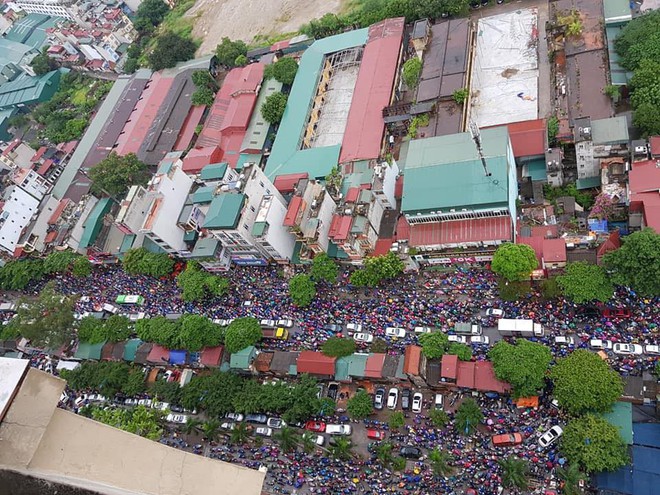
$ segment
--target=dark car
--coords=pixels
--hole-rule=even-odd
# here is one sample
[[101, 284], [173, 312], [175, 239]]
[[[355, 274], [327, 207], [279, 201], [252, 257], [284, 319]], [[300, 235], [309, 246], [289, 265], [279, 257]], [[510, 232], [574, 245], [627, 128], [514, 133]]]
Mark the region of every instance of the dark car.
[[265, 424], [267, 421], [267, 416], [263, 414], [247, 414], [245, 417], [245, 421], [251, 423]]
[[422, 452], [419, 448], [412, 446], [402, 446], [399, 452], [400, 456], [409, 459], [418, 459], [422, 457]]
[[339, 384], [336, 382], [332, 382], [328, 385], [327, 396], [332, 399], [336, 400], [338, 394], [339, 388]]
[[181, 406], [173, 404], [171, 404], [169, 408], [171, 412], [178, 413], [180, 413], [184, 412], [184, 408]]
[[385, 389], [384, 387], [380, 387], [376, 389], [376, 390], [374, 398], [374, 408], [377, 410], [382, 410], [384, 406], [385, 396]]
[[403, 410], [409, 410], [410, 406], [411, 390], [407, 388], [402, 389], [401, 400], [401, 406]]
[[323, 328], [326, 330], [334, 333], [338, 333], [342, 332], [343, 328], [341, 324], [330, 323], [332, 324], [328, 324]]

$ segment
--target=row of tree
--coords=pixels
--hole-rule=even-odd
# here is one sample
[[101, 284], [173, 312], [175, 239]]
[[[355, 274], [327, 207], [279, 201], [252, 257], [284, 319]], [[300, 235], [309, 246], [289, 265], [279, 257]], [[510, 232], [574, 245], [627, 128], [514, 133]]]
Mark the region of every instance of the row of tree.
[[70, 251], [56, 251], [43, 258], [29, 258], [22, 260], [12, 260], [7, 262], [4, 266], [0, 267], [0, 288], [7, 290], [23, 290], [31, 283], [38, 282], [48, 275], [70, 273], [76, 277], [85, 277], [91, 274], [93, 267], [87, 258]]
[[298, 274], [292, 277], [289, 283], [289, 295], [293, 303], [299, 307], [306, 307], [310, 305], [316, 296], [316, 283], [336, 284], [338, 273], [338, 264], [330, 258], [325, 253], [321, 253], [313, 259], [309, 274]]

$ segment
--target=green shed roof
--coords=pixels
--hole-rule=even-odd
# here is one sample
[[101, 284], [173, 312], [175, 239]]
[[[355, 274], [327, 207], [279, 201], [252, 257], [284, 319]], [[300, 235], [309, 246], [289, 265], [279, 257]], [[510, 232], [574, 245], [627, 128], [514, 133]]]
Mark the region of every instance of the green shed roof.
[[101, 354], [102, 349], [106, 342], [104, 341], [97, 344], [92, 344], [85, 342], [80, 342], [74, 356], [76, 359], [87, 360], [100, 360]]
[[272, 180], [278, 175], [308, 172], [311, 178], [325, 177], [332, 167], [336, 165], [339, 158], [340, 145], [301, 150], [301, 143], [308, 116], [316, 91], [325, 56], [348, 48], [365, 45], [368, 35], [368, 28], [343, 33], [315, 41], [305, 52], [301, 58], [298, 70], [287, 104], [265, 171], [267, 176]]
[[253, 345], [235, 353], [231, 354], [230, 361], [230, 368], [235, 369], [248, 369], [256, 356], [256, 349]]
[[576, 182], [576, 188], [579, 190], [594, 188], [601, 186], [601, 180], [600, 175], [596, 177], [590, 177], [582, 179], [578, 179]]
[[207, 213], [203, 227], [214, 229], [233, 229], [237, 226], [246, 197], [244, 194], [228, 193], [222, 193], [215, 196], [212, 201], [209, 209]]
[[217, 248], [219, 242], [217, 238], [209, 237], [207, 238], [199, 238], [196, 242], [194, 248], [192, 252], [191, 257], [196, 258], [202, 258], [209, 257], [214, 255]]
[[340, 381], [347, 381], [350, 377], [348, 370], [349, 370], [349, 357], [341, 357], [336, 360], [335, 365], [335, 372], [334, 379]]
[[40, 76], [32, 77], [24, 73], [16, 79], [0, 86], [0, 109], [43, 102], [49, 100], [55, 93], [59, 86], [61, 74], [68, 72], [68, 69], [59, 69]]
[[529, 161], [525, 165], [527, 171], [527, 175], [533, 181], [547, 180], [546, 164], [544, 158], [540, 158]]
[[207, 180], [222, 179], [224, 176], [228, 166], [229, 165], [225, 162], [221, 163], [218, 163], [206, 165], [200, 172], [200, 178], [203, 180]]
[[625, 69], [620, 65], [620, 58], [614, 47], [614, 42], [625, 26], [626, 25], [608, 25], [606, 28], [606, 36], [608, 45], [609, 63], [611, 80], [613, 85], [626, 85], [630, 80], [633, 73]]
[[348, 372], [350, 376], [357, 377], [364, 377], [367, 360], [369, 356], [368, 354], [355, 353], [349, 357], [349, 363]]
[[143, 342], [139, 339], [129, 339], [125, 344], [124, 350], [123, 359], [130, 362], [134, 361], [136, 356], [137, 350]]
[[246, 163], [253, 163], [260, 164], [263, 155], [261, 153], [257, 154], [251, 153], [240, 153], [239, 158], [234, 169], [238, 170], [242, 170]]
[[264, 118], [261, 112], [261, 108], [267, 97], [277, 92], [281, 91], [283, 84], [272, 77], [264, 81], [263, 80], [250, 122], [241, 146], [241, 151], [248, 150], [252, 151], [256, 150], [260, 151], [263, 150], [270, 126], [270, 125]]
[[592, 120], [591, 125], [592, 142], [598, 144], [627, 144], [629, 140], [628, 124], [625, 116], [618, 116], [604, 119]]
[[604, 17], [606, 25], [611, 25], [624, 24], [628, 22], [632, 19], [632, 14], [629, 0], [603, 0]]
[[213, 194], [216, 188], [213, 186], [204, 186], [197, 189], [192, 195], [192, 202], [197, 204], [204, 203], [210, 203], [213, 199]]
[[268, 223], [264, 221], [260, 221], [254, 223], [252, 231], [252, 235], [255, 237], [259, 237], [263, 235], [268, 225]]
[[93, 244], [101, 230], [103, 225], [103, 218], [110, 210], [112, 206], [111, 198], [101, 198], [92, 210], [83, 225], [83, 234], [82, 234], [79, 246], [81, 248], [86, 248]]
[[611, 424], [618, 428], [623, 439], [627, 445], [633, 445], [633, 437], [632, 404], [627, 402], [616, 402], [610, 412], [601, 414], [603, 415], [601, 416]]
[[132, 246], [136, 238], [136, 235], [132, 234], [129, 234], [125, 235], [122, 241], [119, 252], [124, 253], [131, 249]]
[[481, 130], [482, 147], [490, 177], [486, 177], [477, 149], [469, 132], [414, 140], [410, 142], [407, 154], [403, 196], [401, 210], [408, 214], [453, 208], [457, 209], [464, 208], [471, 209], [500, 208], [508, 205], [508, 168], [515, 165], [509, 162], [509, 140], [507, 126], [502, 126]]
[[15, 22], [10, 31], [5, 36], [6, 39], [25, 44], [34, 48], [40, 49], [46, 40], [47, 36], [46, 29], [55, 27], [57, 23], [64, 20], [63, 18], [49, 16], [42, 14], [32, 13], [27, 15], [23, 18]]

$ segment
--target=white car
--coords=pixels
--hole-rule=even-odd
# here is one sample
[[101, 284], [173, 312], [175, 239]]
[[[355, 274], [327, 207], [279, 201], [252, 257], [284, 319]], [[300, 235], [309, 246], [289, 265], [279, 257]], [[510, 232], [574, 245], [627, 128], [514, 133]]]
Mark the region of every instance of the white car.
[[353, 335], [353, 339], [357, 342], [365, 342], [369, 343], [373, 341], [375, 337], [371, 334], [367, 333], [357, 333]]
[[431, 333], [432, 332], [432, 328], [428, 326], [418, 326], [414, 328], [414, 333], [417, 334]]
[[655, 355], [660, 355], [660, 346], [656, 345], [646, 345], [645, 348], [645, 352], [646, 354]]
[[133, 398], [128, 398], [124, 401], [124, 405], [129, 406], [134, 406], [138, 405], [138, 400]]
[[494, 308], [490, 308], [486, 310], [486, 315], [491, 316], [502, 318], [504, 317], [504, 312], [502, 309]]
[[385, 331], [385, 335], [391, 337], [399, 338], [403, 338], [407, 335], [405, 329], [398, 327], [386, 327]]
[[86, 398], [91, 402], [106, 402], [107, 400], [108, 399], [100, 394], [91, 394]]
[[592, 349], [603, 350], [611, 350], [613, 346], [612, 342], [610, 341], [598, 339], [591, 339], [589, 343], [589, 344]]
[[241, 422], [244, 420], [244, 415], [240, 413], [227, 413], [225, 416], [225, 418], [232, 420], [232, 421]]
[[556, 425], [549, 430], [540, 437], [538, 442], [540, 446], [544, 448], [549, 446], [562, 436], [564, 430], [560, 426]]
[[181, 414], [173, 414], [171, 413], [166, 416], [166, 421], [168, 422], [180, 424], [186, 424], [188, 420], [188, 416]]
[[566, 345], [573, 346], [575, 342], [573, 337], [571, 336], [556, 336], [554, 339], [554, 343], [560, 345]]
[[355, 332], [357, 333], [362, 332], [362, 328], [363, 328], [361, 323], [350, 323], [346, 325], [346, 328], [348, 332]]
[[392, 410], [396, 408], [398, 401], [399, 393], [398, 388], [394, 387], [389, 390], [389, 391], [387, 399], [387, 407]]
[[613, 351], [615, 354], [628, 355], [639, 355], [643, 353], [643, 349], [641, 345], [636, 344], [617, 343], [613, 345]]
[[223, 422], [220, 426], [221, 429], [230, 430], [234, 430], [236, 426], [236, 424], [232, 422]]
[[153, 401], [150, 399], [140, 399], [137, 404], [141, 406], [150, 407], [151, 407]]
[[286, 424], [281, 418], [271, 417], [267, 419], [267, 426], [272, 428], [275, 429], [280, 429], [286, 426]]
[[418, 392], [417, 392], [413, 395], [412, 404], [412, 411], [415, 413], [419, 413], [422, 411], [423, 397], [422, 393]]
[[289, 319], [279, 319], [277, 322], [277, 326], [280, 327], [290, 328], [293, 327], [293, 321]]
[[325, 443], [325, 437], [322, 435], [316, 435], [314, 438], [314, 443], [319, 446], [323, 446]]
[[264, 319], [260, 320], [260, 325], [264, 327], [275, 327], [276, 325], [276, 321], [272, 319]]
[[343, 436], [351, 435], [352, 431], [351, 425], [339, 424], [327, 424], [325, 432], [330, 435], [345, 435]]
[[444, 404], [444, 397], [442, 394], [438, 393], [435, 397], [434, 406], [435, 404], [435, 409], [442, 410], [443, 410]]
[[164, 411], [168, 409], [169, 409], [170, 404], [166, 402], [154, 401], [153, 401], [150, 408]]
[[470, 343], [475, 344], [481, 344], [488, 345], [490, 341], [490, 340], [488, 336], [471, 336], [470, 339]]
[[465, 344], [467, 343], [467, 337], [463, 335], [448, 335], [448, 341], [451, 342], [455, 342]]
[[259, 427], [255, 429], [255, 434], [260, 436], [271, 437], [273, 433], [273, 429], [269, 427]]
[[143, 312], [139, 312], [137, 313], [129, 313], [127, 317], [128, 317], [130, 321], [134, 322], [138, 320], [140, 320], [146, 318], [146, 314]]

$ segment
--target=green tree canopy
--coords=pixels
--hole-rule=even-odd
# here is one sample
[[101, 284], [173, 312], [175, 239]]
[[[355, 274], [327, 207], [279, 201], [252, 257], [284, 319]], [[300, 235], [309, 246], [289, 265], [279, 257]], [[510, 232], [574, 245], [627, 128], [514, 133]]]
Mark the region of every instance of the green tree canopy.
[[261, 107], [261, 111], [264, 119], [271, 124], [275, 125], [280, 123], [286, 107], [288, 97], [280, 92], [275, 92], [267, 97]]
[[588, 477], [585, 474], [581, 472], [579, 466], [575, 463], [571, 463], [557, 468], [557, 476], [563, 482], [562, 493], [565, 495], [582, 495], [583, 493], [580, 484], [588, 481]]
[[180, 322], [167, 319], [161, 315], [156, 317], [148, 318], [138, 320], [135, 324], [135, 331], [138, 337], [144, 341], [158, 344], [170, 349], [175, 349], [180, 347], [179, 340]]
[[210, 89], [206, 87], [202, 87], [204, 88], [199, 88], [192, 94], [191, 99], [191, 104], [198, 106], [212, 106], [214, 102], [215, 96], [214, 92]]
[[211, 297], [220, 297], [228, 292], [229, 286], [229, 282], [227, 278], [214, 275], [203, 270], [199, 264], [195, 262], [188, 262], [185, 270], [178, 275], [177, 280], [177, 284], [182, 290], [182, 297], [185, 302], [196, 302]]
[[625, 68], [629, 70], [634, 70], [639, 67], [643, 60], [647, 59], [654, 60], [660, 60], [660, 12], [656, 11], [652, 11], [644, 15], [637, 17], [627, 24], [618, 35], [614, 43], [615, 50], [620, 55], [620, 64]]
[[89, 172], [89, 176], [92, 182], [92, 191], [96, 194], [106, 193], [114, 197], [121, 196], [128, 190], [131, 185], [145, 185], [148, 181], [150, 177], [147, 166], [139, 160], [134, 153], [130, 153], [124, 156], [120, 156], [115, 152], [111, 152], [108, 156], [92, 168]]
[[465, 398], [455, 413], [455, 424], [457, 432], [463, 435], [471, 435], [476, 429], [478, 425], [483, 419], [483, 414], [477, 403], [471, 398]]
[[422, 348], [422, 352], [428, 359], [437, 359], [442, 357], [447, 351], [449, 349], [450, 345], [447, 335], [441, 332], [433, 332], [420, 335], [418, 340]]
[[611, 274], [612, 280], [617, 284], [630, 287], [640, 294], [647, 296], [660, 296], [660, 235], [651, 228], [646, 228], [625, 237], [621, 248], [606, 254], [603, 258], [603, 265]]
[[97, 421], [104, 423], [119, 429], [145, 437], [151, 440], [159, 440], [163, 432], [161, 425], [163, 412], [152, 409], [148, 409], [144, 406], [138, 406], [131, 409], [109, 409], [97, 407], [93, 407], [91, 413], [91, 417]]
[[402, 72], [402, 76], [405, 83], [408, 88], [412, 89], [416, 88], [420, 78], [422, 70], [422, 62], [415, 56], [406, 61], [403, 66]]
[[273, 78], [281, 83], [289, 86], [293, 84], [298, 68], [298, 64], [294, 58], [290, 57], [284, 57], [272, 64], [266, 66], [264, 73], [264, 79]]
[[562, 408], [575, 416], [589, 412], [605, 412], [610, 410], [612, 406], [619, 398], [623, 392], [623, 383], [619, 374], [610, 368], [606, 361], [602, 360], [597, 354], [586, 350], [576, 350], [568, 356], [558, 360], [557, 364], [551, 370], [551, 377], [554, 383], [554, 395]]
[[535, 252], [530, 246], [523, 244], [518, 244], [506, 243], [499, 246], [494, 255], [491, 265], [491, 269], [497, 274], [509, 281], [518, 281], [528, 279], [532, 271], [537, 268], [538, 262]]
[[63, 371], [62, 376], [67, 382], [68, 386], [74, 390], [78, 391], [87, 390], [95, 390], [108, 398], [112, 398], [126, 387], [129, 380], [129, 375], [133, 370], [141, 372], [138, 368], [131, 368], [128, 364], [121, 362], [109, 362], [105, 361], [97, 362], [91, 362], [87, 361], [82, 363], [79, 367], [71, 371]]
[[235, 353], [260, 341], [263, 335], [261, 328], [257, 319], [250, 317], [242, 317], [234, 320], [228, 327], [225, 334], [225, 348], [231, 354]]
[[305, 307], [309, 306], [316, 296], [316, 286], [309, 276], [304, 274], [298, 274], [291, 278], [289, 282], [289, 296], [291, 297], [293, 304], [299, 307]]
[[627, 464], [629, 460], [626, 445], [617, 428], [601, 417], [592, 414], [588, 414], [582, 417], [571, 420], [566, 427], [560, 442], [560, 451], [571, 463], [575, 463], [589, 473], [605, 471], [613, 471]]
[[567, 263], [564, 274], [557, 277], [557, 281], [563, 293], [566, 297], [579, 304], [592, 301], [598, 301], [605, 302], [612, 297], [614, 290], [613, 286], [601, 266], [582, 261]]
[[35, 57], [31, 60], [30, 65], [34, 71], [37, 76], [43, 75], [58, 68], [57, 62], [46, 53], [41, 53]]
[[142, 30], [146, 30], [148, 25], [152, 28], [159, 25], [169, 11], [169, 8], [167, 4], [161, 0], [143, 0], [137, 9], [135, 22], [137, 31], [141, 32], [138, 26], [142, 26]]
[[368, 257], [364, 259], [364, 267], [356, 271], [351, 275], [350, 280], [351, 284], [358, 286], [369, 286], [374, 287], [380, 284], [382, 281], [395, 278], [402, 273], [405, 267], [404, 263], [399, 259], [398, 255], [391, 251], [384, 255]]
[[175, 66], [178, 62], [190, 60], [194, 57], [197, 46], [193, 40], [177, 33], [169, 31], [159, 35], [156, 39], [156, 44], [152, 51], [147, 56], [148, 63], [152, 70], [156, 71]]
[[218, 88], [217, 82], [208, 70], [198, 70], [192, 73], [191, 79], [192, 79], [194, 85], [198, 88], [207, 88], [215, 92]]
[[149, 386], [151, 395], [159, 400], [173, 404], [181, 404], [182, 389], [179, 383], [175, 381], [169, 382], [164, 379], [158, 379]]
[[43, 260], [39, 259], [28, 259], [26, 260], [10, 260], [4, 266], [0, 267], [0, 288], [7, 290], [23, 290], [30, 282], [37, 281], [43, 278], [44, 272]]
[[311, 278], [316, 282], [324, 281], [331, 284], [336, 283], [338, 275], [338, 264], [325, 253], [322, 253], [317, 255], [313, 258], [310, 273]]
[[81, 256], [71, 251], [55, 251], [46, 256], [43, 263], [43, 271], [48, 274], [57, 273], [66, 273], [70, 268], [75, 260], [81, 257]]
[[373, 413], [373, 404], [371, 396], [365, 390], [360, 390], [347, 401], [347, 411], [353, 419], [364, 419]]
[[223, 37], [220, 44], [216, 47], [216, 55], [220, 64], [230, 68], [235, 67], [236, 59], [241, 55], [246, 55], [248, 50], [247, 45], [241, 40], [232, 41], [227, 37]]
[[180, 347], [195, 352], [199, 351], [206, 347], [212, 347], [220, 345], [224, 340], [224, 329], [203, 315], [189, 314], [185, 314], [180, 318], [181, 330], [179, 334], [180, 343]]
[[458, 356], [459, 360], [464, 361], [470, 361], [472, 357], [472, 348], [467, 345], [455, 342], [451, 342], [448, 349], [446, 354], [454, 355]]
[[441, 477], [447, 477], [451, 475], [453, 471], [453, 469], [450, 464], [453, 459], [451, 455], [445, 450], [441, 450], [438, 446], [429, 453], [429, 460], [431, 464], [432, 469], [435, 475]]
[[249, 61], [249, 60], [246, 55], [241, 54], [236, 57], [236, 58], [234, 62], [234, 66], [237, 67], [242, 67], [248, 65]]
[[[145, 385], [145, 374], [139, 368], [134, 368], [129, 372], [128, 377], [126, 381], [122, 387], [121, 392], [130, 397], [135, 397], [144, 392], [146, 388]], [[176, 385], [178, 386], [178, 382]]]
[[75, 259], [70, 270], [75, 277], [80, 278], [88, 277], [92, 273], [93, 269], [93, 265], [88, 258], [82, 256]]
[[529, 481], [528, 477], [529, 473], [529, 467], [527, 461], [511, 456], [499, 461], [500, 466], [503, 472], [502, 477], [502, 485], [506, 487], [516, 488], [522, 490], [527, 490], [529, 485]]
[[404, 426], [405, 422], [405, 418], [402, 411], [394, 411], [389, 415], [388, 422], [389, 429], [396, 430]]
[[660, 135], [660, 121], [657, 117], [660, 112], [659, 108], [649, 103], [642, 103], [634, 110], [633, 117], [633, 125], [642, 131], [642, 135], [645, 137], [656, 135]]
[[123, 267], [126, 272], [130, 274], [137, 274], [148, 275], [157, 278], [169, 276], [172, 272], [174, 268], [174, 261], [167, 253], [152, 253], [143, 248], [130, 249], [124, 256]]
[[552, 359], [552, 354], [549, 348], [544, 345], [519, 338], [514, 346], [503, 340], [497, 342], [490, 350], [488, 354], [493, 363], [494, 370], [497, 378], [511, 384], [515, 398], [537, 395], [539, 390], [543, 389], [545, 384], [544, 379], [549, 365]]
[[322, 346], [322, 353], [327, 356], [334, 357], [343, 357], [348, 356], [354, 353], [356, 348], [355, 342], [353, 339], [341, 337], [330, 337]]

